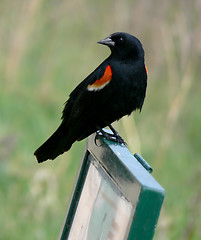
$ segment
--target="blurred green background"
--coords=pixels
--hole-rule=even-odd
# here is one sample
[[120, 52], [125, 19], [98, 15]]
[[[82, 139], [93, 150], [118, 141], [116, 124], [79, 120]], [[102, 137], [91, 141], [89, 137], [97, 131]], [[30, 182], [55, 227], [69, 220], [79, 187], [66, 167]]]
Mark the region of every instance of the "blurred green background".
[[0, 204], [0, 239], [40, 239], [57, 239], [64, 219], [69, 198], [84, 146], [85, 141], [75, 143], [70, 151], [61, 156], [55, 161], [49, 161], [39, 165], [33, 155], [34, 150], [59, 126], [63, 104], [74, 87], [90, 73], [107, 57], [110, 52], [106, 47], [96, 44], [97, 41], [116, 31], [125, 31], [137, 36], [143, 44], [146, 55], [146, 63], [149, 73], [147, 97], [141, 114], [136, 113], [119, 121], [115, 126], [127, 142], [132, 153], [139, 152], [154, 168], [154, 176], [166, 190], [166, 197], [157, 228], [155, 239], [164, 240], [174, 239], [179, 240], [201, 239], [201, 163], [200, 159], [201, 151], [201, 113], [200, 109], [201, 99], [201, 66], [201, 1], [173, 0], [165, 1], [125, 0], [107, 1], [77, 0], [73, 1], [49, 0], [0, 0], [0, 41], [1, 45], [0, 64]]

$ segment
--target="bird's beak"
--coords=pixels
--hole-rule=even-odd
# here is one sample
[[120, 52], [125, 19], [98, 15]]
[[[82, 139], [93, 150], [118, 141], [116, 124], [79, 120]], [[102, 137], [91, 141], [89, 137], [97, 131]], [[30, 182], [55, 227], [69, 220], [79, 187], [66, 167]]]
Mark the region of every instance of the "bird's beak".
[[115, 44], [115, 42], [109, 37], [108, 37], [104, 39], [97, 42], [97, 43], [109, 46], [114, 46]]

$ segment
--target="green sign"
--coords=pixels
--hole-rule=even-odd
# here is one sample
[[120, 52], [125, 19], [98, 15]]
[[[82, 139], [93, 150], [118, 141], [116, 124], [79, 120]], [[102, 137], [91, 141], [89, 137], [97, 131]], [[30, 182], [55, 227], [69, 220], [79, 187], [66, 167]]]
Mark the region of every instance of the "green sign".
[[[71, 201], [68, 210], [66, 219], [62, 231], [60, 239], [79, 240], [127, 240], [125, 239], [147, 240], [152, 239], [154, 234], [155, 229], [165, 194], [164, 190], [150, 174], [146, 169], [146, 162], [142, 159], [143, 163], [139, 161], [140, 155], [138, 154], [134, 157], [125, 146], [112, 142], [108, 141], [101, 137], [95, 141], [96, 134], [94, 134], [89, 137], [84, 153]], [[150, 171], [151, 166], [147, 165]]]

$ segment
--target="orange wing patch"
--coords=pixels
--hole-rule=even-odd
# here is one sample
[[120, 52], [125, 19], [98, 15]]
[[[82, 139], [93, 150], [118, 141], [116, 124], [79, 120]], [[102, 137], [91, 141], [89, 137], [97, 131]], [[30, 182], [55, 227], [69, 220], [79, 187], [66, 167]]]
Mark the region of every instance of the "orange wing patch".
[[90, 91], [95, 91], [103, 89], [111, 80], [112, 78], [112, 72], [111, 67], [112, 66], [108, 65], [105, 71], [103, 76], [101, 78], [96, 80], [93, 84], [89, 84], [87, 89]]
[[145, 66], [146, 73], [148, 76], [148, 69], [146, 65]]

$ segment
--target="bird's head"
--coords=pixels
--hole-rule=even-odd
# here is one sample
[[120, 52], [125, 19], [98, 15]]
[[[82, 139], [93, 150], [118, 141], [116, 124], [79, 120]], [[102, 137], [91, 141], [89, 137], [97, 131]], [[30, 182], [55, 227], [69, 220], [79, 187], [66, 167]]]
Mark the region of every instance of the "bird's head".
[[106, 38], [98, 42], [100, 44], [106, 45], [110, 48], [113, 55], [122, 56], [120, 57], [143, 58], [144, 60], [144, 51], [141, 43], [137, 38], [130, 34], [122, 32], [117, 32], [110, 35]]

